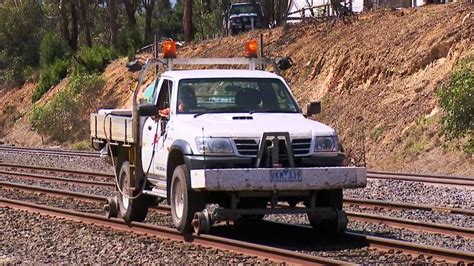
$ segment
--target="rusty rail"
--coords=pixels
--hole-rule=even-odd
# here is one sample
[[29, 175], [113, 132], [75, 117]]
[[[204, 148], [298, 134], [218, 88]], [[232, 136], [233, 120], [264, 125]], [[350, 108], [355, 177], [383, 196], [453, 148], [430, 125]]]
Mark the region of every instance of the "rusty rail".
[[269, 259], [273, 261], [304, 265], [308, 264], [333, 265], [347, 264], [347, 262], [338, 260], [304, 254], [288, 250], [260, 245], [231, 239], [208, 235], [195, 236], [195, 235], [183, 235], [171, 228], [135, 222], [125, 224], [122, 219], [112, 218], [110, 219], [104, 216], [79, 212], [19, 201], [2, 198], [0, 198], [0, 206], [35, 212], [40, 212], [40, 215], [49, 215], [79, 222], [107, 227], [116, 230], [145, 235], [149, 235], [163, 239], [169, 239], [180, 242], [189, 242], [193, 244], [204, 246], [237, 253], [242, 253], [251, 256], [256, 256], [263, 259]]
[[22, 153], [29, 153], [46, 154], [53, 155], [72, 156], [93, 157], [100, 157], [99, 153], [97, 152], [83, 151], [61, 150], [52, 149], [23, 147], [9, 146], [0, 146], [0, 150], [3, 151], [12, 151]]

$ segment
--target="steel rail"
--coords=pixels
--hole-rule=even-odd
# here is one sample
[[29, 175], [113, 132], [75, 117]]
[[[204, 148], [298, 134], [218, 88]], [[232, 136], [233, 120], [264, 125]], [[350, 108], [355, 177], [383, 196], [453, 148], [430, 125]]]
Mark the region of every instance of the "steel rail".
[[[381, 222], [391, 226], [407, 228], [415, 228], [422, 231], [428, 231], [446, 234], [459, 235], [472, 238], [474, 234], [474, 229], [470, 228], [464, 228], [447, 225], [420, 222], [404, 219], [383, 216], [351, 212], [347, 212], [349, 218], [359, 220], [365, 220], [369, 222]], [[105, 202], [107, 197], [104, 196], [73, 192], [59, 190], [12, 183], [10, 182], [0, 182], [0, 187], [4, 187], [17, 188], [25, 190], [40, 191], [49, 194], [63, 196], [67, 196], [90, 201]], [[452, 261], [453, 256], [440, 255], [442, 251], [446, 252], [447, 249], [439, 249], [438, 252], [436, 247], [432, 247], [436, 250], [432, 251], [428, 248], [428, 254], [439, 256], [444, 259], [448, 259]], [[170, 207], [166, 205], [159, 205], [152, 208], [152, 210], [164, 213], [170, 213]], [[400, 247], [400, 250], [410, 253], [413, 250], [409, 250], [407, 247], [401, 246], [399, 242], [394, 242], [392, 248]], [[375, 243], [379, 243], [383, 240], [381, 240], [377, 237]], [[415, 254], [427, 254], [419, 252]]]
[[436, 177], [429, 175], [419, 176], [415, 176], [407, 174], [406, 175], [386, 174], [376, 174], [368, 172], [367, 174], [367, 178], [372, 179], [400, 180], [403, 181], [419, 182], [437, 184], [455, 185], [460, 186], [470, 187], [474, 187], [474, 181], [469, 177], [458, 177], [452, 178]]
[[469, 264], [474, 262], [474, 253], [444, 248], [421, 244], [414, 243], [400, 240], [391, 239], [356, 233], [346, 232], [345, 235], [358, 240], [364, 240], [369, 242], [370, 247], [377, 248], [385, 250], [391, 250], [395, 249], [409, 254], [422, 255], [426, 256], [427, 255], [433, 256], [435, 258], [442, 259], [452, 263], [458, 263], [463, 262]]
[[14, 182], [0, 181], [0, 188], [2, 187], [7, 188], [11, 188], [23, 190], [34, 192], [40, 192], [51, 195], [60, 196], [65, 196], [83, 200], [98, 202], [106, 202], [107, 198], [106, 196], [98, 195], [69, 191], [50, 188], [35, 186], [28, 185], [15, 183]]
[[[367, 175], [369, 179], [387, 179], [392, 180], [415, 181], [429, 183], [441, 184], [456, 185], [470, 187], [474, 187], [474, 177], [465, 177], [453, 176], [452, 178], [448, 176], [434, 175], [427, 175], [417, 174], [403, 173], [403, 175], [399, 173], [387, 172], [373, 171], [369, 171]], [[109, 173], [99, 172], [95, 172], [79, 170], [72, 170], [61, 168], [55, 168], [38, 166], [24, 165], [5, 163], [0, 163], [0, 167], [8, 167], [29, 169], [36, 170], [52, 171], [59, 172], [70, 173], [95, 176], [108, 177], [112, 178], [114, 175]]]
[[50, 180], [60, 182], [65, 182], [74, 184], [87, 185], [97, 186], [110, 187], [115, 187], [115, 183], [111, 182], [104, 182], [91, 180], [87, 180], [70, 178], [58, 177], [28, 173], [20, 172], [4, 171], [0, 170], [0, 174], [19, 177], [30, 178], [45, 180]]
[[429, 232], [455, 236], [461, 236], [469, 238], [474, 238], [474, 228], [469, 228], [450, 225], [425, 222], [407, 219], [386, 216], [373, 214], [369, 214], [356, 212], [346, 211], [347, 216], [351, 220], [363, 221], [371, 223], [380, 223], [385, 224], [392, 227], [402, 228], [411, 230], [415, 230], [425, 232]]
[[374, 175], [399, 176], [403, 176], [418, 177], [424, 178], [424, 177], [428, 178], [441, 179], [450, 179], [459, 180], [474, 181], [474, 177], [468, 176], [452, 176], [448, 175], [432, 174], [411, 173], [403, 172], [399, 172], [381, 171], [371, 170], [366, 172], [369, 174]]
[[24, 153], [30, 153], [47, 154], [52, 155], [73, 156], [94, 157], [100, 158], [98, 157], [100, 157], [99, 153], [95, 152], [79, 151], [73, 151], [57, 150], [53, 149], [31, 148], [23, 148], [12, 146], [0, 146], [0, 150], [5, 151]]
[[24, 210], [50, 216], [62, 218], [86, 224], [96, 225], [110, 228], [116, 230], [143, 235], [149, 235], [163, 239], [169, 239], [180, 242], [189, 242], [192, 244], [238, 253], [242, 253], [251, 256], [256, 256], [263, 259], [269, 259], [278, 262], [282, 262], [305, 265], [308, 264], [333, 265], [348, 264], [348, 262], [310, 255], [278, 248], [255, 244], [242, 241], [209, 235], [183, 235], [171, 228], [135, 222], [125, 224], [122, 219], [112, 218], [110, 219], [104, 216], [68, 210], [14, 200], [0, 198], [0, 206]]
[[[445, 248], [438, 247], [410, 242], [401, 240], [392, 239], [357, 233], [349, 232], [345, 232], [344, 235], [356, 241], [362, 241], [367, 243], [369, 247], [384, 250], [398, 250], [408, 254], [417, 255], [428, 255], [441, 260], [445, 260], [450, 263], [459, 263], [463, 262], [467, 264], [470, 264], [474, 262], [474, 253]], [[306, 225], [292, 225], [293, 226], [307, 229], [311, 229], [311, 227]], [[280, 222], [271, 222], [277, 224], [285, 224]]]
[[93, 176], [108, 177], [106, 178], [113, 177], [114, 177], [114, 175], [109, 173], [99, 172], [86, 171], [73, 169], [58, 168], [39, 166], [27, 165], [23, 165], [10, 163], [6, 163], [0, 162], [0, 167], [5, 167], [26, 169], [33, 170], [46, 171], [55, 172], [68, 173], [84, 175]]
[[[421, 204], [416, 204], [397, 202], [367, 199], [349, 198], [344, 198], [344, 205], [372, 206], [373, 207], [385, 207], [393, 209], [401, 209], [403, 210], [418, 209], [430, 211], [438, 211], [450, 213], [454, 214], [458, 214], [472, 216], [474, 215], [474, 210], [465, 209], [459, 208], [441, 207]], [[0, 182], [0, 184], [4, 184], [5, 187], [9, 183], [10, 183], [10, 186], [16, 185], [18, 189], [21, 186], [29, 187], [28, 186], [11, 183], [11, 182]], [[29, 190], [34, 190], [36, 187], [30, 186]], [[105, 183], [109, 186], [113, 186], [113, 183]], [[47, 191], [47, 188], [40, 188], [45, 192]]]
[[454, 214], [458, 214], [472, 216], [474, 215], [474, 210], [460, 208], [442, 207], [435, 206], [422, 204], [417, 204], [397, 202], [378, 200], [367, 199], [349, 198], [344, 198], [344, 205], [372, 206], [373, 207], [385, 207], [393, 209], [409, 210], [414, 209], [419, 209], [429, 211], [437, 211], [449, 213]]

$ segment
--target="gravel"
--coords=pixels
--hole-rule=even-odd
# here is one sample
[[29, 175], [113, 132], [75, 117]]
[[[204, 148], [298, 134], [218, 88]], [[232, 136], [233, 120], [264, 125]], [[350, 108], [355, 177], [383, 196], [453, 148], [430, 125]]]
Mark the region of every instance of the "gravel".
[[84, 180], [90, 181], [109, 182], [114, 182], [114, 178], [113, 176], [109, 177], [89, 175], [65, 172], [60, 172], [45, 170], [30, 169], [15, 167], [8, 167], [0, 166], [0, 171], [20, 173], [40, 175], [56, 177], [65, 178]]
[[3, 174], [0, 174], [0, 181], [6, 181], [20, 184], [50, 188], [69, 191], [91, 194], [107, 196], [115, 196], [115, 191], [113, 187], [107, 187], [94, 185], [80, 184], [74, 184], [66, 182], [53, 180], [43, 180], [35, 178], [31, 178], [15, 176], [11, 176]]
[[81, 156], [74, 156], [54, 155], [17, 152], [0, 150], [0, 162], [7, 163], [13, 163], [23, 165], [33, 165], [47, 167], [71, 169], [78, 170], [96, 172], [104, 172], [113, 173], [113, 167], [100, 158], [87, 157]]
[[[416, 182], [370, 179], [366, 188], [346, 190], [344, 196], [349, 197], [432, 205], [443, 207], [450, 207], [472, 209], [474, 205], [474, 197], [473, 190], [448, 186], [435, 186]], [[324, 241], [320, 241], [315, 245], [304, 247], [307, 241], [301, 242], [301, 239], [308, 239], [306, 235], [299, 238], [296, 246], [291, 249], [314, 255], [322, 256], [351, 261], [357, 263], [419, 263], [434, 262], [430, 257], [414, 257], [394, 251], [377, 251], [364, 246], [351, 246], [352, 243], [336, 243], [336, 247], [329, 245]], [[392, 228], [384, 225], [353, 221], [349, 225], [350, 231], [403, 240], [419, 243], [468, 251], [474, 251], [473, 240], [460, 237], [455, 237], [423, 232], [415, 232], [405, 229]], [[112, 167], [99, 158], [72, 156], [30, 154], [0, 151], [0, 162], [43, 166], [48, 167], [74, 169], [86, 171], [113, 173]], [[380, 209], [355, 206], [349, 206], [347, 210], [370, 213], [429, 222], [443, 223], [473, 228], [474, 224], [470, 216], [457, 215], [433, 211]], [[77, 200], [43, 196], [39, 198], [32, 193], [20, 195], [0, 189], [0, 196], [7, 193], [9, 198], [14, 194], [20, 199], [27, 198], [34, 202], [55, 206], [53, 202], [64, 208], [96, 213], [103, 213], [101, 204], [82, 202]], [[75, 191], [105, 195], [114, 195], [113, 190], [102, 187], [81, 186], [62, 183], [24, 179], [25, 183]], [[172, 227], [171, 215], [150, 210], [145, 222]], [[269, 220], [274, 220], [290, 224], [309, 224], [305, 215], [272, 215], [265, 218]], [[83, 260], [71, 259], [72, 262], [95, 263], [99, 262], [108, 263], [116, 263], [117, 261], [104, 260], [103, 253], [111, 251], [97, 251], [102, 252], [102, 256], [92, 253]], [[259, 232], [252, 237], [257, 238], [256, 242], [266, 239]], [[27, 259], [23, 261], [48, 262], [56, 262], [59, 260], [35, 260]], [[76, 178], [94, 178], [68, 174], [60, 176]], [[11, 177], [0, 176], [0, 180], [8, 179], [14, 182], [19, 182]], [[219, 235], [218, 231], [226, 226], [211, 230], [213, 234]], [[115, 242], [105, 249], [110, 250], [116, 247]], [[143, 261], [132, 261], [137, 263], [146, 262], [148, 257], [142, 257]], [[180, 258], [172, 263], [188, 262]], [[239, 238], [241, 232], [239, 231], [231, 236]], [[19, 262], [18, 257], [10, 256], [14, 262]], [[41, 258], [44, 250], [37, 247]], [[2, 250], [0, 246], [0, 264], [2, 261]], [[232, 226], [223, 231], [234, 231]], [[126, 253], [125, 257], [127, 259], [134, 256]], [[260, 231], [269, 231], [268, 227]], [[36, 252], [31, 252], [33, 259]], [[74, 248], [80, 250], [82, 245]], [[59, 173], [49, 173], [55, 176]], [[57, 230], [68, 230], [67, 225], [66, 228]], [[286, 246], [285, 241], [280, 245]], [[48, 258], [55, 258], [54, 254]], [[103, 179], [97, 181], [109, 181]], [[143, 250], [140, 254], [146, 254]]]
[[407, 219], [424, 222], [453, 225], [454, 226], [469, 228], [474, 228], [474, 220], [472, 216], [459, 214], [454, 214], [441, 211], [432, 211], [415, 209], [405, 210], [396, 210], [388, 208], [377, 208], [361, 206], [351, 205], [344, 208], [347, 211], [372, 214], [382, 215], [392, 217]]
[[17, 200], [24, 201], [37, 204], [66, 209], [89, 213], [100, 214], [104, 214], [104, 203], [94, 202], [75, 199], [76, 198], [50, 196], [44, 193], [30, 192], [25, 191], [16, 189], [8, 189], [0, 187], [0, 197], [7, 198], [13, 200]]
[[369, 179], [367, 182], [367, 187], [362, 189], [349, 189], [344, 191], [344, 196], [357, 198], [402, 202], [416, 204], [421, 204], [432, 205], [440, 207], [450, 207], [457, 208], [474, 209], [474, 190], [466, 188], [458, 188], [451, 186], [437, 186], [425, 184], [421, 182], [404, 181], [396, 180], [387, 180]]
[[[464, 237], [447, 235], [429, 232], [413, 231], [406, 229], [393, 227], [382, 224], [377, 224], [352, 220], [348, 225], [348, 231], [393, 239], [402, 240], [422, 244], [447, 248], [474, 252], [474, 239]], [[264, 220], [281, 222], [291, 224], [310, 225], [306, 215], [298, 214], [300, 215], [267, 215]]]
[[228, 264], [245, 263], [243, 264], [272, 263], [268, 261], [262, 261], [256, 258], [219, 250], [197, 246], [187, 243], [159, 239], [154, 237], [116, 231], [102, 227], [73, 222], [39, 215], [32, 213], [4, 208], [0, 208], [0, 252], [0, 262], [15, 264], [23, 263], [28, 264], [46, 263], [103, 264], [141, 264], [145, 263], [174, 264], [187, 264], [191, 263], [204, 264], [213, 263]]

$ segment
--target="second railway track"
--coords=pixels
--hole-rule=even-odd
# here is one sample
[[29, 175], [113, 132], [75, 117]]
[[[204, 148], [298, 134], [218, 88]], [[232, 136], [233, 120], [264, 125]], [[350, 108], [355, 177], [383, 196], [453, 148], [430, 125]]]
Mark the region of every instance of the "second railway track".
[[[441, 175], [420, 174], [373, 171], [367, 171], [367, 179], [374, 179], [397, 180], [413, 182], [419, 182], [432, 184], [445, 185], [460, 186], [468, 188], [474, 188], [474, 177], [449, 176]], [[7, 167], [23, 169], [38, 170], [56, 172], [79, 174], [84, 175], [99, 176], [107, 178], [112, 178], [115, 176], [110, 173], [85, 171], [81, 170], [58, 168], [13, 164], [0, 162], [0, 167]], [[65, 152], [59, 152], [54, 154], [68, 155], [71, 153]], [[100, 157], [95, 153], [91, 153], [88, 157]], [[74, 156], [84, 156], [80, 154], [74, 154]]]

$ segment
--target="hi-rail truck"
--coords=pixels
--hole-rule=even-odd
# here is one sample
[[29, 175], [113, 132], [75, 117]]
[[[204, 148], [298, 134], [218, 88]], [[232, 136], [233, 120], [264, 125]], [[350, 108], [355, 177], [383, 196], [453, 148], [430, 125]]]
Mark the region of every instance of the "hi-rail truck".
[[[320, 102], [309, 103], [305, 112], [299, 107], [288, 85], [278, 71], [273, 60], [257, 56], [257, 41], [249, 41], [245, 43], [246, 58], [176, 58], [175, 42], [167, 41], [163, 45], [163, 58], [149, 59], [144, 66], [133, 96], [131, 110], [115, 109], [103, 109], [91, 115], [91, 135], [93, 147], [103, 152], [115, 167], [117, 191], [116, 197], [109, 199], [108, 216], [118, 216], [127, 221], [144, 221], [150, 206], [164, 202], [170, 205], [174, 225], [181, 233], [207, 233], [214, 222], [231, 221], [238, 223], [249, 223], [260, 220], [267, 214], [307, 214], [311, 224], [315, 229], [336, 233], [345, 231], [348, 221], [343, 208], [343, 189], [366, 187], [366, 168], [342, 166], [345, 157], [342, 146], [334, 129], [307, 117], [320, 112]], [[137, 101], [138, 91], [148, 70], [154, 69], [157, 64], [166, 70], [156, 75], [151, 102]], [[195, 68], [204, 65], [227, 66], [227, 69], [209, 69], [177, 70], [177, 65], [191, 65]], [[275, 73], [264, 71], [265, 67], [273, 67]], [[235, 69], [238, 65], [247, 69]]]

